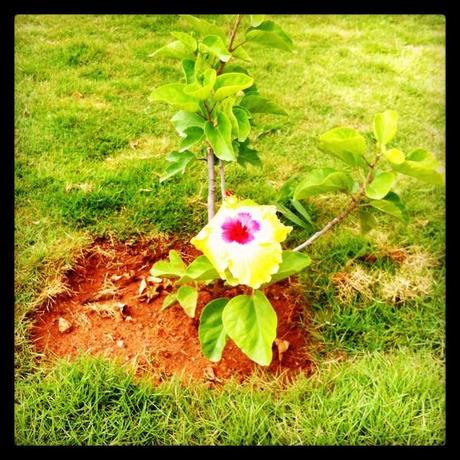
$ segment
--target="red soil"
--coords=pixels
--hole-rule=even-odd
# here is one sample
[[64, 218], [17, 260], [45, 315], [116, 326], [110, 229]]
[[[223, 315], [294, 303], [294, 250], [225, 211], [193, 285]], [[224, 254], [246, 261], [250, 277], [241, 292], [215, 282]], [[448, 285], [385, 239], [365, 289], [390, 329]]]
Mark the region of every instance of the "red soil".
[[[306, 303], [295, 285], [286, 280], [269, 287], [265, 292], [277, 313], [278, 319], [277, 339], [289, 342], [289, 346], [280, 359], [278, 345], [273, 345], [273, 360], [268, 369], [251, 362], [229, 338], [220, 363], [212, 363], [202, 355], [197, 333], [201, 311], [212, 298], [226, 296], [231, 297], [245, 292], [244, 287], [228, 288], [219, 287], [214, 293], [212, 286], [204, 287], [200, 292], [195, 318], [189, 318], [178, 304], [160, 312], [163, 299], [173, 288], [167, 281], [158, 287], [159, 295], [148, 302], [146, 298], [139, 298], [138, 291], [142, 279], [148, 277], [153, 262], [166, 258], [170, 249], [177, 249], [188, 264], [199, 254], [194, 247], [177, 242], [143, 241], [132, 243], [112, 243], [100, 240], [84, 253], [73, 269], [66, 274], [64, 282], [71, 290], [71, 294], [64, 294], [55, 299], [51, 306], [41, 308], [37, 313], [32, 333], [37, 350], [48, 357], [74, 357], [81, 353], [100, 354], [119, 359], [134, 366], [138, 374], [148, 374], [156, 382], [175, 374], [183, 373], [191, 378], [216, 383], [235, 375], [241, 381], [257, 369], [266, 369], [271, 373], [291, 377], [300, 372], [310, 374], [312, 363], [308, 356], [305, 326], [300, 324], [305, 312]], [[117, 301], [126, 306], [122, 310], [115, 308], [114, 316], [105, 316], [103, 312], [91, 310], [91, 301], [115, 305]], [[60, 317], [72, 325], [66, 332], [60, 332], [59, 325]], [[108, 285], [112, 289], [104, 292]]]

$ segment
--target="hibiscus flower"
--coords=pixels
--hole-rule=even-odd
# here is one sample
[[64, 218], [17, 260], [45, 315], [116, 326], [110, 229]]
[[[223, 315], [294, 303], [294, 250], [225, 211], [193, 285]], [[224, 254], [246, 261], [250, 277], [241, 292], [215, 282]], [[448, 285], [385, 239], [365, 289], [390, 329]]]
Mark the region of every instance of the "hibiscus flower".
[[194, 246], [203, 252], [216, 269], [222, 278], [232, 285], [243, 284], [256, 289], [265, 283], [270, 281], [272, 275], [276, 273], [282, 260], [282, 252], [281, 243], [293, 228], [283, 225], [276, 216], [276, 207], [269, 205], [259, 205], [250, 200], [239, 201], [234, 195], [226, 198], [223, 204], [214, 217], [191, 241]]

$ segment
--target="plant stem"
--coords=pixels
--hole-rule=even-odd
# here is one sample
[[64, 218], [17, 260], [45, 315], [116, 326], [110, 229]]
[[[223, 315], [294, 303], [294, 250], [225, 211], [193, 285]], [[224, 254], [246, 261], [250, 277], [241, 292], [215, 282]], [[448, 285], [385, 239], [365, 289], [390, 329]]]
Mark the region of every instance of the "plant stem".
[[226, 196], [226, 188], [225, 179], [224, 164], [223, 160], [219, 159], [219, 167], [220, 177], [221, 197], [221, 198], [223, 202]]
[[[212, 148], [209, 146], [207, 150], [208, 172], [208, 198], [207, 202], [208, 212], [208, 222], [215, 216], [215, 200], [216, 184], [214, 164], [215, 156]], [[228, 49], [230, 53], [232, 50], [233, 43], [235, 39], [237, 31], [242, 19], [242, 15], [238, 14], [236, 20], [230, 35]], [[222, 160], [219, 160], [220, 181], [222, 198], [223, 201], [225, 197], [225, 186], [224, 165]], [[205, 100], [204, 104], [207, 111], [208, 121], [211, 121], [211, 113], [214, 107], [210, 110]], [[221, 62], [217, 72], [217, 76], [223, 72], [226, 62]]]
[[362, 200], [364, 196], [366, 187], [372, 180], [375, 167], [379, 160], [381, 155], [377, 154], [373, 162], [369, 166], [369, 170], [367, 176], [364, 181], [363, 181], [357, 194], [351, 197], [351, 201], [347, 208], [340, 214], [330, 221], [319, 231], [313, 234], [310, 238], [300, 245], [293, 249], [293, 251], [299, 251], [309, 246], [320, 237], [329, 231], [333, 227], [344, 220], [348, 215], [356, 209]]
[[207, 200], [208, 216], [208, 222], [214, 217], [215, 213], [215, 202], [216, 182], [215, 177], [214, 158], [214, 154], [213, 149], [209, 146], [207, 150], [208, 174], [208, 196]]
[[[236, 21], [230, 34], [228, 49], [229, 53], [233, 51], [233, 43], [235, 39], [239, 25], [240, 25], [242, 19], [242, 15], [240, 13], [237, 17]], [[223, 72], [226, 62], [221, 62], [221, 63], [216, 73], [219, 75]]]

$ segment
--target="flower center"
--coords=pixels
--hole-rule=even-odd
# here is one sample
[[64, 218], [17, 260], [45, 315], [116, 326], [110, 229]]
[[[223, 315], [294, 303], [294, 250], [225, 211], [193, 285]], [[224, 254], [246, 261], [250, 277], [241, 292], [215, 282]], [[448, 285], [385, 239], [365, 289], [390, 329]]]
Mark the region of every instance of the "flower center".
[[229, 243], [234, 242], [234, 241], [240, 244], [246, 244], [254, 240], [254, 233], [260, 230], [260, 225], [258, 221], [252, 219], [252, 217], [249, 213], [241, 212], [234, 217], [230, 217], [225, 220], [221, 227], [223, 231], [222, 236], [223, 240]]

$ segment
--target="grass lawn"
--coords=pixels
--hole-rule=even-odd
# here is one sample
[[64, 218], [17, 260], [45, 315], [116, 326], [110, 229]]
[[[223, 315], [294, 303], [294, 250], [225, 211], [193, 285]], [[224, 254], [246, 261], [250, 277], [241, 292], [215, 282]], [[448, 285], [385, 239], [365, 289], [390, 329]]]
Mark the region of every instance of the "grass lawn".
[[[409, 224], [381, 215], [378, 229], [362, 237], [357, 219], [352, 218], [308, 248], [314, 262], [299, 278], [311, 307], [308, 333], [313, 337], [316, 371], [311, 378], [300, 378], [289, 387], [257, 375], [241, 385], [231, 381], [216, 391], [200, 385], [182, 386], [175, 379], [153, 388], [110, 362], [84, 356], [74, 363], [39, 360], [30, 341], [31, 312], [61, 291], [60, 275], [74, 263], [80, 251], [99, 235], [125, 241], [140, 235], [193, 236], [206, 222], [206, 168], [195, 164], [187, 175], [158, 183], [167, 165], [165, 155], [179, 145], [170, 117], [175, 112], [164, 104], [147, 101], [153, 87], [175, 81], [181, 72], [176, 61], [148, 56], [171, 39], [171, 30], [184, 30], [177, 15], [16, 16], [15, 157], [16, 382], [16, 443], [29, 445], [196, 444], [227, 445], [255, 444], [342, 445], [437, 445], [445, 443], [444, 341], [445, 337], [445, 199], [444, 190], [404, 176], [398, 181], [398, 191], [410, 214]], [[293, 55], [255, 45], [247, 46], [254, 61], [248, 66], [262, 94], [272, 98], [290, 112], [288, 117], [260, 116], [261, 127], [252, 139], [264, 162], [263, 168], [228, 166], [228, 187], [237, 194], [263, 204], [272, 202], [281, 184], [292, 175], [320, 166], [340, 166], [317, 148], [318, 136], [335, 126], [350, 126], [371, 138], [373, 114], [392, 108], [400, 114], [396, 145], [405, 152], [423, 146], [445, 162], [445, 17], [433, 15], [284, 16], [275, 19], [295, 41]], [[313, 198], [307, 205], [319, 227], [333, 217], [346, 201], [339, 194]], [[386, 254], [402, 250], [409, 256], [402, 265], [381, 257], [372, 265], [358, 258], [364, 253]], [[285, 243], [289, 248], [303, 241], [309, 234], [296, 229]], [[354, 287], [337, 282], [337, 274], [346, 272]], [[210, 17], [220, 25], [232, 24], [231, 16]]]

